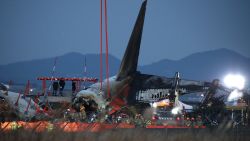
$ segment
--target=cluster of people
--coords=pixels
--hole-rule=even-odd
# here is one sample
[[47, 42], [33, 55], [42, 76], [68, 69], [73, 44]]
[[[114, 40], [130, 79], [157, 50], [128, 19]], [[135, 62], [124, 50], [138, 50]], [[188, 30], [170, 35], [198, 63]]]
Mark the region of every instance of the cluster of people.
[[[53, 90], [52, 95], [54, 96], [58, 96], [58, 89], [59, 91], [59, 95], [62, 96], [63, 96], [63, 91], [65, 87], [65, 80], [61, 79], [58, 81], [57, 80], [53, 82]], [[74, 81], [72, 81], [72, 94], [75, 94], [76, 90], [76, 82]]]
[[65, 120], [74, 121], [81, 121], [94, 122], [96, 119], [98, 109], [98, 105], [93, 99], [93, 97], [89, 96], [83, 96], [79, 98], [75, 98], [73, 102], [72, 109], [68, 109], [64, 114], [64, 116]]
[[62, 78], [61, 81], [60, 79], [58, 83], [58, 81], [54, 81], [53, 84], [53, 91], [52, 95], [55, 96], [59, 95], [58, 94], [58, 90], [59, 88], [59, 93], [62, 97], [63, 95], [63, 91], [65, 86], [65, 82]]

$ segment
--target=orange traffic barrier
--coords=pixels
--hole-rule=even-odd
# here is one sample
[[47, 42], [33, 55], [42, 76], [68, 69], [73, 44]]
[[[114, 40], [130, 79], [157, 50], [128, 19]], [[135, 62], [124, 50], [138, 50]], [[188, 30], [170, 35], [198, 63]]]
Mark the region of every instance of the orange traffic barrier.
[[[124, 123], [113, 124], [97, 123], [92, 123], [72, 122], [61, 122], [51, 123], [47, 121], [29, 122], [17, 121], [15, 122], [4, 122], [0, 124], [0, 131], [12, 131], [21, 128], [25, 130], [29, 130], [37, 132], [50, 131], [54, 129], [58, 129], [63, 131], [66, 132], [84, 132], [82, 131], [98, 132], [103, 131], [111, 129], [115, 129], [119, 128], [122, 129], [135, 128], [135, 125]], [[161, 125], [149, 125], [145, 127], [148, 128], [162, 129], [167, 128], [207, 128], [204, 126], [181, 126], [169, 125], [165, 126]]]
[[119, 123], [121, 124], [118, 124], [117, 128], [135, 128], [135, 125], [131, 124], [123, 123]]
[[86, 131], [88, 128], [89, 124], [87, 123], [72, 122], [63, 122], [60, 124], [58, 124], [59, 129], [63, 130], [65, 132], [79, 132]]
[[1, 122], [1, 127], [0, 131], [7, 131], [11, 130], [11, 124], [10, 123], [12, 122], [3, 122], [2, 124]]

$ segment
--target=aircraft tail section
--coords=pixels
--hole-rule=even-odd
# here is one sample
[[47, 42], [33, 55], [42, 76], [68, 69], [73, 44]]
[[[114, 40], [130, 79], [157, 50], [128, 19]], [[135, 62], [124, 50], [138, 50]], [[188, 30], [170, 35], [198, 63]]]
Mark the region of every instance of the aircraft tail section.
[[141, 40], [143, 28], [145, 15], [146, 10], [146, 6], [147, 0], [145, 0], [142, 4], [135, 24], [131, 35], [128, 43], [127, 48], [123, 57], [120, 67], [117, 77], [117, 80], [120, 80], [131, 74], [136, 72], [137, 68], [139, 53]]

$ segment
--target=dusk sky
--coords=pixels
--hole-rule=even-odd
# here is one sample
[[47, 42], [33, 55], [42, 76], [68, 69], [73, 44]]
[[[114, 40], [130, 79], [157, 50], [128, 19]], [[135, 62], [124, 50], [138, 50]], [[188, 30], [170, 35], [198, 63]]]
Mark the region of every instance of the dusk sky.
[[[227, 48], [235, 51], [247, 57], [250, 57], [250, 0], [149, 0], [148, 2], [142, 39], [139, 64], [147, 64], [158, 61], [162, 59], [180, 59], [193, 53], [222, 48]], [[59, 56], [71, 52], [78, 52], [83, 54], [90, 53], [99, 53], [100, 43], [99, 35], [100, 17], [100, 0], [0, 0], [0, 65], [20, 61], [51, 57]], [[140, 7], [143, 0], [108, 0], [108, 19], [109, 41], [109, 50], [111, 54], [121, 59], [125, 50]]]

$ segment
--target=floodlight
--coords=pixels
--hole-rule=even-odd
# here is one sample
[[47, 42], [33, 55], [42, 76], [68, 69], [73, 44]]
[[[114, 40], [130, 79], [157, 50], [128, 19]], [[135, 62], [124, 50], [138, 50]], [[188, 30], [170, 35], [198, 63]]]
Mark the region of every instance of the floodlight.
[[242, 75], [236, 74], [237, 75], [229, 74], [226, 76], [225, 75], [224, 81], [224, 85], [225, 83], [226, 87], [231, 88], [236, 88], [240, 90], [242, 90], [244, 88], [245, 84], [245, 79]]

